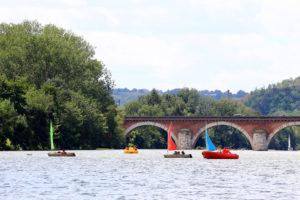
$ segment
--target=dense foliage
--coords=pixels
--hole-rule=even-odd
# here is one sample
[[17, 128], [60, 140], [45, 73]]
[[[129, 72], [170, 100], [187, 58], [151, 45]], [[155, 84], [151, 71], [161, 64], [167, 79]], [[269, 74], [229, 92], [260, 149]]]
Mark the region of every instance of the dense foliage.
[[[255, 91], [251, 92], [249, 96], [244, 100], [244, 104], [258, 111], [264, 115], [276, 115], [278, 116], [282, 115], [291, 116], [300, 116], [300, 77], [296, 77], [298, 78], [284, 80], [279, 83], [270, 85], [266, 88], [256, 89]], [[287, 150], [288, 140], [288, 135], [291, 135], [291, 144], [293, 148], [299, 150], [300, 148], [300, 127], [289, 127], [284, 129], [274, 136], [270, 144], [269, 148], [274, 149], [283, 150]]]
[[250, 93], [249, 97], [245, 101], [245, 105], [257, 110], [264, 115], [280, 115], [284, 114], [289, 115], [300, 115], [300, 77], [297, 78], [285, 80], [277, 84], [269, 85], [268, 88], [257, 89]]
[[[138, 100], [132, 101], [125, 105], [124, 109], [127, 116], [232, 116], [237, 113], [248, 116], [259, 115], [259, 113], [233, 100], [228, 100], [224, 98], [216, 100], [211, 97], [204, 97], [199, 94], [197, 90], [184, 88], [178, 91], [178, 94], [166, 94], [160, 95], [157, 90], [152, 90], [149, 95], [139, 96]], [[223, 147], [225, 146], [233, 148], [251, 148], [245, 136], [243, 136], [241, 132], [233, 128], [225, 126], [218, 126], [209, 129], [211, 137], [215, 144], [219, 147]], [[147, 127], [147, 130], [143, 127], [136, 129], [134, 133], [130, 135], [127, 141], [132, 144], [136, 144], [139, 148], [157, 148], [166, 147], [166, 133], [162, 134], [160, 129]], [[155, 141], [150, 144], [144, 145], [140, 140], [148, 140], [147, 136], [150, 137], [151, 141]], [[205, 146], [204, 142], [201, 142], [201, 137], [197, 145], [201, 148]]]
[[42, 26], [36, 22], [25, 21], [20, 24], [0, 24], [0, 116], [1, 120], [0, 131], [0, 149], [49, 149], [50, 145], [49, 136], [49, 124], [51, 119], [54, 124], [54, 142], [57, 148], [76, 149], [94, 149], [98, 147], [108, 147], [117, 148], [122, 146], [124, 142], [121, 111], [117, 108], [111, 95], [113, 88], [113, 82], [108, 71], [101, 62], [93, 58], [94, 54], [94, 48], [80, 37], [53, 25]]

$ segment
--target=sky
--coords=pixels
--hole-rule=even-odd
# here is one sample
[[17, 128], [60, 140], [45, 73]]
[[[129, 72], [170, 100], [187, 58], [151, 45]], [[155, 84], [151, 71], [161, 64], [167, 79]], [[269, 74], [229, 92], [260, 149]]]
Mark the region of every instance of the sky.
[[8, 0], [0, 0], [0, 23], [20, 23], [25, 20], [35, 20], [43, 25], [52, 24], [81, 36], [95, 48], [95, 58], [103, 62], [112, 75], [116, 85], [115, 88], [129, 88], [167, 90], [177, 88], [194, 88], [198, 90], [216, 90], [236, 92], [242, 90], [248, 92], [292, 78], [300, 77], [300, 1], [296, 0]]

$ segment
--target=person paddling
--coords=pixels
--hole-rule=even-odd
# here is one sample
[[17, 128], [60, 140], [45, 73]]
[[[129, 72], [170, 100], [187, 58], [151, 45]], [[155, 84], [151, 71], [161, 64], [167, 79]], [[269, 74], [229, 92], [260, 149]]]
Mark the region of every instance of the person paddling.
[[227, 154], [231, 154], [232, 153], [228, 150], [230, 149], [224, 148], [222, 152], [223, 153]]

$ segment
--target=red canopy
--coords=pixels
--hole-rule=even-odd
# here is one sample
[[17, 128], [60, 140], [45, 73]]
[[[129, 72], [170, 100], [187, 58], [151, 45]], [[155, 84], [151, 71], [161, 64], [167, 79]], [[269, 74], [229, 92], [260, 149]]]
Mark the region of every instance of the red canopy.
[[172, 128], [173, 125], [171, 121], [170, 127], [169, 125], [168, 138], [168, 150], [177, 150], [177, 147], [174, 143], [171, 136]]

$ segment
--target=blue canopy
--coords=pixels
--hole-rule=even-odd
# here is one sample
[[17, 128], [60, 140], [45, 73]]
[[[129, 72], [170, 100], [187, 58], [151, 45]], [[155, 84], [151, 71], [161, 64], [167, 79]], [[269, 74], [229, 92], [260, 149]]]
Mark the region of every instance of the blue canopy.
[[207, 125], [205, 131], [206, 129], [206, 145], [207, 151], [215, 151], [216, 149], [214, 145], [210, 139], [207, 132]]

